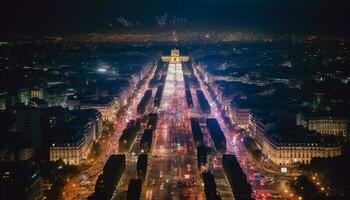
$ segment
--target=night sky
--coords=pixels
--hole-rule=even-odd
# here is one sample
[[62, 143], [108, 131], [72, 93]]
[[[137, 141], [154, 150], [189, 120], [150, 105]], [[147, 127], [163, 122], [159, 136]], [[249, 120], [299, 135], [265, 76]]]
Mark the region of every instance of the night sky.
[[[347, 21], [350, 17], [350, 7], [346, 0], [200, 0], [84, 0], [2, 0], [0, 4], [0, 12], [1, 34], [31, 34], [64, 33], [99, 32], [110, 32], [123, 31], [127, 32], [138, 31], [190, 30], [232, 30], [278, 32], [317, 33], [327, 33], [346, 34], [350, 33]], [[156, 16], [160, 17], [167, 14], [165, 25], [158, 25]], [[125, 24], [119, 19], [126, 20]]]

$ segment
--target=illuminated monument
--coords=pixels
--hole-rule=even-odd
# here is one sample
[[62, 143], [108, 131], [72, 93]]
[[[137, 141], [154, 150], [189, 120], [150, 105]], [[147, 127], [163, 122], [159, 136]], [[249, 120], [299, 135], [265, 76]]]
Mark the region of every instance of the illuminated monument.
[[163, 62], [169, 62], [169, 64], [180, 64], [182, 62], [186, 62], [190, 59], [189, 58], [188, 56], [180, 56], [180, 53], [178, 49], [172, 49], [171, 51], [171, 55], [169, 56], [161, 56], [161, 58]]
[[168, 67], [166, 79], [164, 87], [163, 95], [166, 96], [170, 96], [174, 95], [176, 91], [184, 91], [183, 75], [182, 66], [182, 62], [185, 62], [189, 60], [189, 56], [180, 56], [179, 50], [177, 49], [172, 49], [171, 52], [170, 56], [161, 56], [161, 60], [164, 62], [169, 62]]

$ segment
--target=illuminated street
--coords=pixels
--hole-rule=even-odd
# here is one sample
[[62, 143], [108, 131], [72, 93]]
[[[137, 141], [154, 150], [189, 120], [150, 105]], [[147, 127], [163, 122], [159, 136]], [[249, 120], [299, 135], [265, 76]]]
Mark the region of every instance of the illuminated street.
[[[245, 172], [248, 180], [252, 185], [254, 198], [258, 200], [277, 199], [283, 199], [281, 195], [280, 185], [283, 184], [283, 178], [279, 177], [280, 173], [269, 173], [257, 163], [247, 151], [245, 146], [243, 145], [243, 141], [241, 136], [238, 130], [229, 131], [216, 104], [211, 99], [209, 93], [205, 84], [202, 79], [199, 78], [201, 87], [210, 103], [212, 112], [212, 117], [217, 118], [228, 142], [226, 153], [235, 155], [238, 157], [241, 166]], [[228, 199], [232, 198], [232, 193], [227, 193], [230, 189], [226, 182], [224, 180], [224, 173], [222, 169], [221, 162], [221, 155], [214, 155], [211, 166], [212, 170], [218, 175], [217, 180], [221, 180], [218, 190], [226, 195], [222, 195], [223, 198], [228, 195]], [[213, 146], [209, 134], [207, 134], [208, 142], [209, 146]], [[258, 178], [254, 175], [258, 174], [262, 174], [264, 178]], [[198, 78], [199, 69], [195, 67]]]
[[[193, 108], [187, 108], [185, 95], [184, 76], [182, 69], [182, 64], [175, 64], [169, 63], [167, 69], [162, 101], [159, 108], [153, 106], [153, 104], [149, 104], [145, 113], [156, 112], [158, 115], [158, 125], [154, 137], [154, 141], [150, 153], [149, 167], [142, 193], [143, 199], [205, 199], [203, 188], [203, 182], [196, 161], [196, 152], [190, 127], [190, 118], [194, 117], [203, 119], [208, 118], [217, 118], [228, 142], [226, 153], [237, 155], [241, 163], [243, 169], [247, 174], [248, 179], [252, 184], [256, 199], [279, 199], [280, 195], [276, 195], [278, 187], [277, 183], [268, 183], [273, 182], [273, 173], [270, 178], [266, 175], [264, 179], [267, 180], [265, 185], [260, 184], [263, 180], [256, 180], [254, 175], [259, 172], [264, 174], [246, 151], [236, 131], [231, 132], [227, 129], [225, 124], [216, 105], [211, 99], [203, 80], [200, 80], [200, 86], [209, 102], [212, 110], [211, 114], [206, 114], [201, 111], [198, 100], [195, 97], [196, 88], [191, 88], [191, 93], [193, 97]], [[123, 117], [120, 117], [118, 122], [115, 123], [116, 127], [116, 134], [111, 136], [109, 141], [105, 141], [103, 152], [100, 157], [87, 163], [82, 172], [79, 176], [69, 181], [64, 190], [63, 195], [63, 199], [83, 199], [89, 196], [93, 191], [97, 176], [101, 170], [109, 155], [114, 154], [118, 152], [118, 141], [121, 132], [129, 120], [142, 116], [135, 111], [138, 104], [147, 88], [148, 83], [154, 72], [153, 70], [141, 86], [138, 92], [134, 93]], [[139, 142], [143, 132], [144, 128], [141, 129], [132, 145], [130, 150], [127, 154], [127, 167], [117, 188], [115, 199], [125, 199], [126, 191], [130, 180], [136, 177], [135, 170], [137, 155], [141, 153]], [[214, 175], [218, 192], [222, 199], [232, 199], [233, 195], [226, 179], [225, 174], [221, 165], [221, 157], [222, 153], [216, 152], [211, 155], [206, 170], [212, 171]], [[207, 146], [215, 149], [213, 142], [205, 126], [202, 126], [204, 141]], [[82, 180], [89, 180], [87, 184], [85, 181], [82, 185]], [[153, 102], [153, 96], [150, 101]]]
[[147, 179], [147, 184], [145, 190], [145, 199], [204, 199], [201, 184], [201, 180], [199, 172], [196, 166], [196, 162], [191, 133], [189, 127], [189, 118], [190, 112], [186, 111], [186, 104], [185, 100], [183, 76], [181, 64], [169, 64], [164, 90], [163, 99], [158, 112], [160, 116], [159, 123], [156, 132], [154, 145], [152, 149], [151, 165]]
[[[82, 171], [79, 176], [77, 176], [70, 180], [68, 182], [65, 186], [62, 193], [62, 199], [85, 199], [93, 193], [96, 181], [98, 176], [101, 172], [104, 165], [110, 155], [118, 153], [119, 150], [118, 143], [119, 138], [128, 121], [138, 116], [136, 112], [136, 108], [142, 96], [141, 94], [147, 89], [147, 85], [143, 84], [138, 90], [133, 93], [129, 92], [130, 98], [130, 102], [128, 102], [122, 115], [122, 117], [118, 117], [115, 123], [115, 133], [111, 135], [108, 141], [101, 141], [103, 142], [101, 146], [102, 147], [101, 154], [97, 159], [88, 161], [82, 167]], [[152, 76], [154, 71], [154, 67], [145, 79], [146, 84]], [[132, 177], [125, 176], [129, 181]], [[137, 145], [134, 145], [134, 149], [138, 147]], [[127, 188], [127, 183], [124, 183], [125, 184]]]

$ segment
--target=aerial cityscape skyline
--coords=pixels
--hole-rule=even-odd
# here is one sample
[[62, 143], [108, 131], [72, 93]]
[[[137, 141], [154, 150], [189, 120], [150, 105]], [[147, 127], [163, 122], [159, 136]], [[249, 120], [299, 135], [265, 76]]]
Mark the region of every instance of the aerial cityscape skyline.
[[210, 200], [348, 200], [350, 195], [349, 173], [350, 161], [349, 125], [350, 115], [350, 43], [347, 23], [349, 6], [346, 1], [315, 0], [305, 1], [296, 0], [286, 1], [234, 0], [152, 1], [126, 0], [88, 1], [75, 0], [39, 1], [6, 1], [1, 3], [0, 24], [2, 28], [0, 39], [0, 199], [39, 200]]

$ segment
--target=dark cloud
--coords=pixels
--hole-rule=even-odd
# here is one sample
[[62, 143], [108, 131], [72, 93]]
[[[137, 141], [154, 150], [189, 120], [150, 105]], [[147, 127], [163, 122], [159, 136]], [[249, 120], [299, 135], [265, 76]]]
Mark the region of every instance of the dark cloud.
[[[186, 18], [186, 23], [170, 28], [185, 29], [191, 28], [198, 29], [224, 29], [273, 31], [286, 32], [315, 32], [348, 34], [349, 30], [346, 20], [350, 18], [349, 9], [350, 7], [346, 0], [218, 0], [178, 0], [174, 1], [160, 0], [31, 0], [2, 0], [0, 4], [0, 24], [2, 28], [2, 33], [50, 33], [73, 32], [90, 32], [128, 30], [163, 30], [170, 26], [166, 26], [162, 29], [157, 28], [155, 17], [167, 13], [169, 17], [175, 16]], [[129, 27], [125, 29], [116, 19], [120, 16], [135, 24], [137, 20], [141, 25], [136, 28]]]

